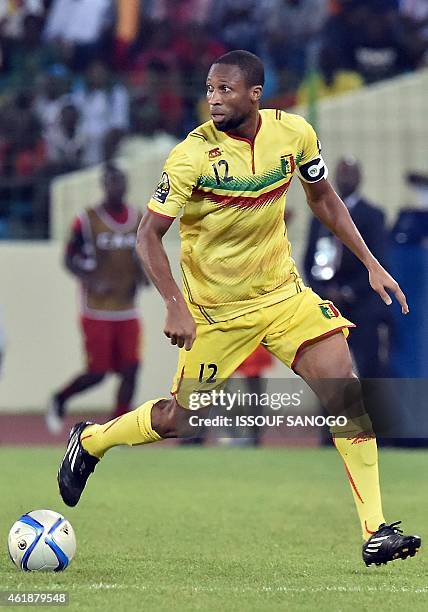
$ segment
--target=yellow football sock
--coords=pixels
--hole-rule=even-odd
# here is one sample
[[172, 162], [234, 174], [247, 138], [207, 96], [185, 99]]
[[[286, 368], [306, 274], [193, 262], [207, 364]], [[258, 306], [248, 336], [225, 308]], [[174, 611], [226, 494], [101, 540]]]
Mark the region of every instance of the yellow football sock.
[[92, 455], [99, 458], [103, 457], [106, 451], [115, 446], [122, 445], [127, 445], [131, 446], [145, 444], [160, 440], [162, 438], [152, 429], [151, 420], [151, 413], [153, 405], [164, 398], [156, 398], [158, 399], [148, 401], [136, 409], [104, 424], [94, 424], [89, 426], [82, 431], [81, 441], [83, 448]]
[[367, 540], [378, 528], [380, 524], [385, 522], [382, 509], [378, 470], [378, 456], [376, 439], [369, 416], [366, 414], [348, 421], [347, 426], [332, 428], [334, 443], [344, 462], [361, 524], [363, 539]]

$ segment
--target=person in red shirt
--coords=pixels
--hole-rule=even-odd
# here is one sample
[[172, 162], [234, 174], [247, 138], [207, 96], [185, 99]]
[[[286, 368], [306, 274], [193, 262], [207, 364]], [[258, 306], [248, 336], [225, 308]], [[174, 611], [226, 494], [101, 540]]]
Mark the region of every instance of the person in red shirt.
[[140, 325], [135, 299], [139, 286], [148, 284], [147, 278], [135, 254], [136, 233], [141, 217], [140, 212], [124, 203], [127, 185], [125, 174], [115, 166], [108, 165], [103, 176], [104, 200], [99, 206], [85, 210], [74, 221], [66, 250], [65, 266], [80, 282], [80, 318], [88, 364], [84, 371], [53, 395], [46, 418], [48, 429], [53, 433], [61, 432], [67, 402], [71, 397], [100, 383], [108, 372], [115, 372], [121, 377], [113, 418], [128, 411], [133, 397], [139, 365]]

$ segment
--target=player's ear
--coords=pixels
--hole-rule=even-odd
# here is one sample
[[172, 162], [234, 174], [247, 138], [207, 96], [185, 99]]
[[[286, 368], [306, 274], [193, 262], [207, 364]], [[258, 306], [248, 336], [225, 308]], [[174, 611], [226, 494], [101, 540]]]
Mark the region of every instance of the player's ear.
[[259, 101], [262, 95], [263, 89], [264, 88], [260, 85], [258, 85], [251, 88], [251, 97], [254, 102], [255, 102]]

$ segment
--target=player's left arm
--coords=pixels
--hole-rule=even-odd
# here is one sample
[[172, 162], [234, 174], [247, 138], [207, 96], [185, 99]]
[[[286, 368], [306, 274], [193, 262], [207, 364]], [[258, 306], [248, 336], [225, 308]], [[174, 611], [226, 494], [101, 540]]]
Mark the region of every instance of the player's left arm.
[[142, 266], [141, 265], [139, 270], [138, 277], [138, 285], [141, 287], [148, 287], [152, 284], [151, 283]]
[[142, 287], [150, 287], [151, 283], [144, 269], [143, 265], [138, 256], [137, 250], [135, 253], [135, 280], [137, 287], [141, 288]]
[[322, 179], [311, 183], [301, 180], [309, 206], [314, 214], [344, 245], [350, 249], [367, 268], [371, 287], [380, 295], [385, 304], [389, 305], [393, 302], [388, 292], [392, 292], [401, 306], [402, 314], [407, 314], [409, 310], [405, 296], [398, 283], [382, 266], [367, 246], [352, 219], [346, 206], [326, 179]]

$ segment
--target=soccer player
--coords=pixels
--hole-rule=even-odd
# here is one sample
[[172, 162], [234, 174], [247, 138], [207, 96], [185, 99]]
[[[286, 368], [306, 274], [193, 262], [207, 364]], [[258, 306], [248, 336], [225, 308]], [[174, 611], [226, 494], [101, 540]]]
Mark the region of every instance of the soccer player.
[[[336, 308], [304, 286], [292, 258], [284, 221], [285, 196], [294, 174], [298, 175], [313, 213], [366, 265], [370, 285], [388, 305], [392, 302], [388, 290], [396, 296], [404, 315], [409, 312], [405, 297], [397, 283], [369, 251], [351, 219], [348, 210], [327, 181], [327, 171], [314, 130], [302, 117], [277, 110], [259, 110], [264, 80], [263, 63], [247, 51], [232, 51], [219, 58], [210, 68], [207, 78], [207, 96], [212, 119], [192, 131], [169, 155], [158, 186], [138, 229], [137, 249], [146, 270], [164, 300], [166, 308], [165, 334], [180, 350], [171, 398], [154, 398], [128, 414], [102, 425], [82, 422], [74, 425], [58, 475], [59, 490], [66, 505], [76, 506], [90, 474], [108, 449], [121, 444], [138, 445], [183, 435], [187, 431], [191, 392], [217, 388], [260, 343], [307, 382], [331, 414], [349, 414], [348, 424], [333, 431], [336, 446], [344, 461], [360, 520], [364, 539], [363, 558], [366, 564], [379, 564], [416, 554], [422, 540], [417, 536], [404, 536], [395, 523], [387, 524], [383, 515], [379, 486], [376, 438], [363, 405], [360, 386], [353, 370], [346, 337], [353, 324], [342, 316]], [[181, 262], [184, 296], [173, 278], [162, 238], [180, 212]]]
[[140, 324], [135, 302], [138, 286], [149, 282], [135, 253], [136, 232], [141, 219], [141, 213], [124, 202], [127, 187], [125, 174], [113, 164], [105, 168], [103, 176], [104, 200], [99, 206], [84, 211], [75, 219], [66, 251], [65, 260], [66, 268], [80, 281], [81, 289], [80, 314], [87, 359], [87, 369], [53, 396], [46, 417], [47, 429], [56, 434], [62, 430], [67, 401], [72, 397], [100, 383], [108, 372], [115, 372], [121, 377], [113, 416], [117, 417], [128, 411], [134, 394], [140, 358]]

